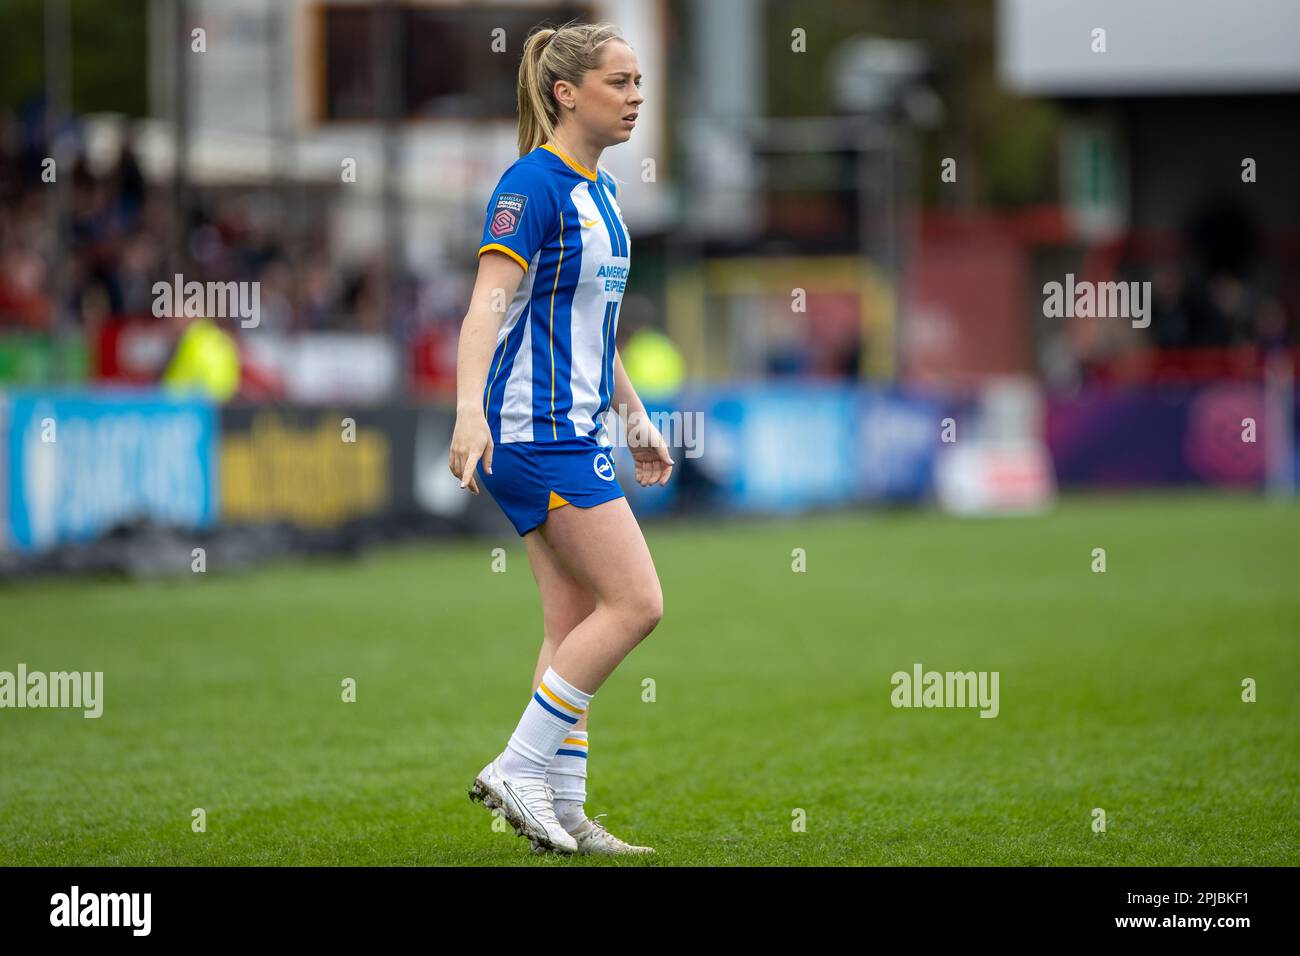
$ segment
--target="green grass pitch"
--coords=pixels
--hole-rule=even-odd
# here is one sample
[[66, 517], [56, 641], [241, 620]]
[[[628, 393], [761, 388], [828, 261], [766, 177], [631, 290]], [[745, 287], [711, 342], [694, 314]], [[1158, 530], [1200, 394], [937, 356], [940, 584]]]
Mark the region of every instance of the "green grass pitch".
[[[665, 619], [592, 700], [589, 806], [615, 834], [659, 848], [650, 864], [1295, 865], [1300, 857], [1300, 508], [1250, 498], [1194, 496], [1068, 499], [1046, 518], [957, 520], [934, 513], [835, 513], [766, 521], [648, 524], [645, 530], [665, 589]], [[518, 537], [383, 550], [357, 562], [319, 561], [153, 583], [55, 581], [0, 587], [0, 669], [104, 671], [104, 715], [96, 721], [71, 710], [0, 710], [0, 865], [610, 865], [610, 860], [538, 857], [465, 795], [474, 774], [503, 746], [525, 703], [540, 635], [539, 599]], [[894, 709], [889, 676], [919, 661], [927, 670], [1000, 672], [1000, 715], [982, 720], [974, 709]], [[806, 549], [807, 572], [792, 573], [792, 549]], [[503, 546], [508, 570], [493, 574], [491, 550]], [[341, 701], [341, 681], [357, 680], [357, 702]], [[207, 832], [191, 831], [191, 810], [206, 810]], [[1089, 570], [1096, 547], [1106, 549], [1106, 573]], [[1257, 703], [1241, 700], [1245, 677], [1257, 681]], [[1093, 832], [1093, 808], [1106, 811], [1106, 832]], [[654, 679], [656, 700], [642, 701], [644, 679]]]

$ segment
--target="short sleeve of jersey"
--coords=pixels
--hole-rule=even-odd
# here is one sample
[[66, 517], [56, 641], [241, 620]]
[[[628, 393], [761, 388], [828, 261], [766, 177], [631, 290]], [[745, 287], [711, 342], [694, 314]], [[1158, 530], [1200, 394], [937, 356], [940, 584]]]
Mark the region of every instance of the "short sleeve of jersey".
[[517, 163], [503, 174], [488, 203], [479, 254], [489, 250], [496, 250], [509, 254], [526, 272], [532, 259], [550, 234], [558, 228], [556, 201], [547, 171], [535, 163]]

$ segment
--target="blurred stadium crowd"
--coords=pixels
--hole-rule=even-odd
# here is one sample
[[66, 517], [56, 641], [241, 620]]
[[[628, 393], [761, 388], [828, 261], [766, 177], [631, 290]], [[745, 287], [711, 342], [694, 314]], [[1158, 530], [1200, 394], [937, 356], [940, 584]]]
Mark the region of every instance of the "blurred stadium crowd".
[[[457, 336], [474, 276], [485, 198], [514, 155], [513, 93], [519, 43], [532, 25], [580, 16], [616, 21], [635, 43], [649, 94], [634, 141], [605, 155], [634, 238], [629, 290], [618, 313], [618, 347], [634, 383], [657, 410], [704, 416], [710, 453], [682, 463], [681, 486], [630, 495], [641, 516], [691, 507], [776, 512], [825, 504], [934, 501], [958, 511], [1046, 508], [1057, 487], [1211, 484], [1293, 490], [1296, 468], [1294, 362], [1300, 337], [1300, 186], [1291, 173], [1300, 127], [1280, 121], [1300, 104], [1300, 64], [1279, 39], [1298, 19], [1285, 0], [1261, 0], [1261, 16], [1238, 26], [1241, 50], [1217, 45], [1226, 12], [1209, 0], [1179, 5], [1183, 43], [1163, 42], [1172, 0], [1133, 9], [1118, 0], [935, 0], [927, 5], [605, 0], [585, 12], [556, 3], [451, 10], [420, 4], [187, 0], [136, 6], [134, 32], [115, 47], [148, 61], [90, 90], [98, 109], [45, 106], [52, 69], [32, 49], [58, 49], [57, 19], [27, 0], [0, 18], [46, 34], [42, 44], [10, 47], [16, 79], [0, 80], [0, 401], [9, 401], [8, 511], [0, 499], [0, 553], [88, 540], [125, 515], [209, 526], [219, 521], [335, 523], [429, 515], [462, 529], [498, 519], [433, 482], [454, 393]], [[1149, 323], [1049, 314], [1044, 290], [1068, 276], [1087, 283], [1150, 283]], [[186, 282], [257, 284], [259, 320], [156, 313], [154, 286], [182, 273]], [[169, 498], [145, 454], [155, 414], [198, 440], [166, 449], [195, 479]], [[44, 8], [71, 11], [66, 76], [95, 49], [74, 34], [123, 22], [109, 6], [51, 1]], [[75, 476], [100, 470], [109, 454], [132, 479], [89, 509]], [[511, 41], [498, 57], [426, 56], [428, 44], [487, 42], [499, 22]], [[84, 444], [43, 448], [40, 424], [53, 418], [85, 424]], [[340, 458], [331, 430], [344, 415], [358, 425], [366, 455]], [[844, 453], [828, 463], [796, 461], [788, 449], [809, 440]], [[1103, 58], [1088, 48], [1095, 17], [1123, 38]], [[177, 404], [151, 386], [190, 383], [200, 391]], [[136, 405], [117, 407], [106, 386], [137, 386]], [[190, 375], [210, 355], [238, 366]], [[207, 50], [192, 53], [191, 27], [207, 29]], [[340, 179], [340, 161], [365, 170], [360, 180]], [[300, 487], [316, 488], [319, 507], [304, 507]]]
[[[128, 135], [110, 169], [94, 172], [82, 144], [71, 165], [71, 207], [58, 216], [54, 190], [44, 188], [42, 163], [54, 153], [43, 134], [43, 114], [37, 109], [22, 117], [0, 111], [0, 328], [47, 330], [54, 326], [53, 290], [60, 289], [78, 326], [89, 329], [110, 315], [149, 316], [153, 310], [153, 284], [175, 267], [180, 258], [169, 250], [175, 242], [183, 248], [187, 279], [260, 282], [262, 322], [266, 330], [300, 332], [349, 329], [388, 331], [393, 317], [381, 308], [414, 311], [409, 296], [386, 303], [378, 292], [385, 280], [382, 256], [351, 272], [340, 270], [327, 231], [317, 222], [295, 230], [259, 203], [261, 190], [231, 189], [198, 198], [185, 222], [178, 222], [172, 182], [147, 180]], [[61, 220], [68, 247], [56, 246], [56, 231]], [[51, 261], [55, 249], [65, 252], [57, 265]]]

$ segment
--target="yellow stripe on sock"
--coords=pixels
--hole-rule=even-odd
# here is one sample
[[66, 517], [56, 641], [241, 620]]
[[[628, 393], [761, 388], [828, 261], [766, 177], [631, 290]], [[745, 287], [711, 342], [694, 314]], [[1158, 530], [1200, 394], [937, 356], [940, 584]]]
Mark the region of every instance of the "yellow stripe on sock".
[[570, 744], [579, 745], [584, 747], [588, 747], [588, 742], [584, 740], [580, 740], [575, 738], [565, 738], [563, 742], [565, 744]]
[[539, 683], [539, 689], [556, 703], [565, 708], [575, 713], [580, 714], [584, 713], [584, 709], [576, 707], [561, 698], [555, 694], [542, 683]]

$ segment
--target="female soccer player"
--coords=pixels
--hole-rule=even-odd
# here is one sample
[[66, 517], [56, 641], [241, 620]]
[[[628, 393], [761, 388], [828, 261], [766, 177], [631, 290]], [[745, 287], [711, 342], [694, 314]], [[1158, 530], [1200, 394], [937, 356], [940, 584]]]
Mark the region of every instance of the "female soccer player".
[[612, 406], [622, 414], [639, 484], [667, 484], [674, 462], [624, 371], [615, 346], [618, 314], [630, 261], [630, 238], [617, 203], [615, 181], [597, 165], [603, 148], [629, 140], [642, 99], [636, 55], [611, 25], [595, 24], [537, 30], [525, 42], [518, 84], [520, 158], [503, 174], [487, 207], [477, 279], [457, 348], [458, 407], [448, 466], [474, 495], [482, 481], [522, 537], [541, 596], [544, 636], [528, 703], [504, 750], [477, 775], [469, 796], [502, 813], [537, 852], [616, 853], [654, 852], [619, 840], [584, 813], [588, 737], [587, 714], [592, 697], [622, 659], [656, 626], [662, 615], [662, 592], [651, 554], [617, 481], [605, 418]]

